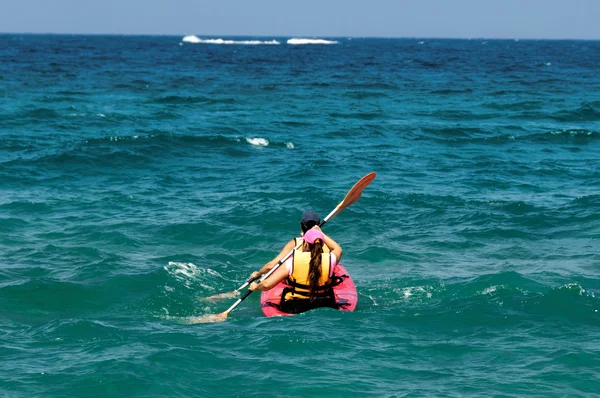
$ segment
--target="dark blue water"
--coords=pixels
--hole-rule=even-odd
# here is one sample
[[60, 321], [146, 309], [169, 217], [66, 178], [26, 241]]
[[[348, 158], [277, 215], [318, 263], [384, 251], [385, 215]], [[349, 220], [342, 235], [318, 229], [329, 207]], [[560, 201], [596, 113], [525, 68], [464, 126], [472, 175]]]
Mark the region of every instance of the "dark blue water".
[[[5, 396], [503, 396], [594, 396], [600, 389], [600, 277], [600, 41], [378, 39], [336, 38], [325, 44], [290, 44], [287, 38], [225, 38], [225, 44], [191, 43], [179, 37], [0, 35], [0, 395]], [[234, 299], [210, 303], [202, 298], [238, 288], [249, 274], [271, 259], [298, 230], [298, 220], [306, 208], [328, 215], [358, 179], [374, 170], [378, 176], [358, 201], [325, 226], [344, 249], [343, 262], [357, 285], [360, 303], [354, 314], [321, 309], [290, 318], [265, 319], [260, 311], [258, 294], [249, 296], [223, 323], [189, 325], [190, 319], [226, 310]]]

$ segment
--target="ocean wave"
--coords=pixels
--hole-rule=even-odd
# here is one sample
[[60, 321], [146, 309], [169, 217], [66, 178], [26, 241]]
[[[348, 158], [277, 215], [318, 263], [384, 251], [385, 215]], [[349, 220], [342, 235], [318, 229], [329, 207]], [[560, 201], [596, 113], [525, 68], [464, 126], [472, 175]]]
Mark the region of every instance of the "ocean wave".
[[414, 59], [413, 61], [418, 64], [427, 68], [436, 69], [441, 67], [443, 65], [442, 64], [435, 62], [422, 59]]
[[489, 120], [497, 118], [497, 113], [477, 113], [469, 110], [461, 109], [445, 109], [443, 110], [423, 111], [419, 111], [415, 112], [415, 115], [427, 117], [432, 117], [443, 120], [452, 121], [462, 122], [466, 120]]
[[194, 35], [190, 35], [183, 37], [182, 42], [188, 43], [199, 44], [204, 44], [227, 45], [278, 45], [281, 43], [276, 40], [263, 41], [261, 40], [225, 40], [220, 38], [216, 39], [201, 39]]
[[346, 119], [369, 120], [374, 120], [383, 119], [386, 115], [381, 111], [372, 111], [370, 112], [360, 112], [342, 113], [334, 112], [329, 114], [332, 118], [339, 119]]
[[530, 132], [520, 126], [507, 126], [502, 130], [513, 130], [509, 132], [501, 132], [493, 131], [480, 128], [468, 127], [422, 127], [420, 133], [411, 135], [413, 140], [431, 140], [440, 142], [462, 144], [494, 145], [499, 144], [508, 144], [516, 142], [523, 143], [573, 144], [576, 145], [583, 145], [600, 139], [600, 132], [597, 132], [584, 129], [551, 130], [543, 132]]
[[[360, 287], [359, 292], [372, 298], [370, 305], [373, 311], [381, 311], [381, 307], [403, 307], [403, 312], [422, 317], [441, 319], [446, 318], [467, 324], [485, 319], [503, 319], [510, 318], [517, 322], [521, 319], [546, 321], [550, 317], [563, 320], [568, 319], [583, 323], [600, 324], [600, 300], [597, 296], [598, 281], [587, 279], [583, 282], [578, 281], [559, 283], [541, 283], [530, 277], [514, 272], [503, 272], [495, 274], [483, 275], [470, 280], [448, 281], [418, 280], [400, 282], [398, 287], [388, 288], [389, 280], [378, 287]], [[589, 289], [584, 283], [592, 284]]]
[[74, 96], [54, 95], [45, 95], [44, 97], [39, 99], [40, 102], [47, 103], [83, 103], [81, 102], [89, 103], [90, 101], [89, 99], [83, 98], [79, 98]]
[[4, 209], [10, 211], [11, 215], [25, 214], [29, 214], [52, 213], [52, 206], [45, 202], [41, 201], [36, 202], [32, 201], [15, 201], [11, 202], [0, 204], [0, 209]]
[[551, 117], [553, 119], [562, 122], [571, 122], [600, 121], [600, 111], [596, 108], [598, 108], [598, 101], [588, 103], [583, 103], [578, 109], [574, 110], [565, 110], [554, 113]]
[[586, 144], [600, 139], [600, 132], [596, 132], [583, 129], [567, 129], [563, 130], [554, 130], [546, 132], [530, 134], [522, 137], [523, 139], [535, 142], [539, 142], [563, 144], [567, 143], [574, 144]]
[[[1, 165], [8, 167], [16, 165], [56, 165], [62, 167], [68, 165], [73, 167], [114, 166], [130, 162], [134, 164], [156, 159], [156, 153], [173, 150], [187, 150], [191, 148], [206, 148], [218, 151], [226, 150], [229, 155], [236, 156], [247, 156], [251, 154], [246, 148], [259, 147], [294, 149], [294, 143], [288, 140], [275, 141], [262, 137], [245, 137], [237, 135], [233, 136], [216, 134], [210, 135], [196, 135], [174, 134], [166, 132], [141, 133], [129, 135], [112, 135], [78, 141], [72, 140], [68, 146], [49, 148], [44, 142], [36, 143], [39, 149], [27, 156], [20, 156], [1, 161]], [[20, 142], [24, 139], [11, 143], [11, 148], [21, 148]], [[33, 144], [29, 142], [28, 146], [18, 150], [27, 150]]]
[[357, 99], [359, 100], [373, 98], [389, 98], [389, 95], [385, 93], [376, 91], [348, 91], [343, 94], [343, 95], [349, 98]]
[[503, 103], [495, 101], [493, 102], [488, 102], [483, 104], [482, 106], [488, 108], [498, 110], [520, 111], [535, 110], [543, 109], [547, 105], [542, 101], [522, 101], [512, 102], [514, 101]]
[[226, 96], [220, 97], [212, 97], [200, 95], [191, 96], [173, 95], [168, 95], [164, 96], [160, 96], [152, 99], [147, 102], [152, 104], [171, 105], [175, 105], [198, 104], [206, 105], [223, 104], [234, 104], [238, 101], [233, 97]]
[[[492, 137], [493, 133], [487, 131], [481, 128], [471, 127], [422, 127], [421, 130], [426, 136], [435, 140], [447, 141], [470, 140], [475, 138]], [[423, 134], [418, 137], [423, 139]]]
[[297, 38], [292, 38], [287, 40], [287, 44], [290, 45], [305, 45], [310, 44], [325, 45], [338, 44], [338, 41], [327, 40], [323, 39], [317, 39]]
[[473, 90], [469, 88], [465, 88], [463, 89], [442, 89], [431, 91], [431, 94], [441, 94], [445, 95], [460, 94], [467, 94], [472, 93]]
[[[6, 304], [6, 308], [26, 308], [33, 312], [42, 313], [65, 310], [65, 302], [69, 302], [69, 311], [72, 312], [99, 305], [93, 298], [94, 294], [91, 289], [83, 284], [69, 282], [57, 281], [45, 278], [23, 281], [22, 283], [4, 287], [0, 289], [0, 296]], [[15, 317], [20, 316], [15, 313]]]
[[83, 341], [81, 336], [85, 336], [85, 341], [93, 341], [97, 343], [100, 341], [117, 338], [121, 335], [122, 331], [116, 327], [110, 325], [105, 322], [99, 321], [71, 319], [60, 319], [51, 321], [31, 331], [32, 333], [41, 337], [49, 338], [56, 342], [61, 343], [67, 342], [70, 340], [77, 341], [80, 345]]
[[131, 135], [111, 136], [86, 140], [84, 144], [93, 146], [102, 145], [107, 143], [129, 146], [137, 146], [146, 147], [145, 142], [156, 142], [157, 144], [171, 146], [186, 146], [193, 145], [217, 147], [236, 146], [245, 142], [252, 146], [259, 146], [290, 147], [291, 142], [276, 142], [260, 137], [248, 137], [217, 135], [190, 135], [172, 134], [165, 132], [160, 133], [144, 134]]
[[573, 204], [574, 203], [578, 206], [582, 206], [586, 208], [589, 207], [593, 209], [597, 209], [600, 205], [600, 194], [596, 194], [594, 195], [580, 196], [573, 200]]
[[40, 121], [51, 119], [55, 119], [60, 117], [60, 114], [56, 110], [48, 108], [35, 108], [22, 113], [22, 116], [25, 117]]
[[[0, 218], [0, 222], [5, 232], [12, 232], [24, 229], [30, 225], [30, 223], [20, 218], [10, 217], [7, 218], [5, 217]], [[0, 204], [0, 209], [6, 208], [4, 204]]]
[[[390, 82], [373, 81], [368, 83], [356, 82], [352, 83], [347, 81], [344, 85], [344, 87], [349, 89], [362, 91], [365, 90], [367, 91], [372, 90], [397, 90], [399, 87], [396, 83]], [[341, 75], [337, 77], [345, 80], [349, 77], [345, 75]]]
[[157, 97], [148, 102], [159, 104], [175, 104], [173, 105], [182, 104], [188, 104], [203, 103], [207, 102], [211, 100], [211, 98], [202, 95], [192, 96], [169, 95]]

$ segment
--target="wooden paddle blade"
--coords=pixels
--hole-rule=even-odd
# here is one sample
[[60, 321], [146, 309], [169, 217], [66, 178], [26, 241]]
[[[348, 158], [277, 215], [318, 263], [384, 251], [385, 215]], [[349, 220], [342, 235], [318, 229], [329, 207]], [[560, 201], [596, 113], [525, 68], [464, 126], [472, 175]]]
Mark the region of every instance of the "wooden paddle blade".
[[362, 178], [353, 186], [344, 199], [340, 204], [342, 209], [345, 208], [359, 200], [364, 189], [374, 180], [376, 176], [376, 172], [371, 172]]
[[376, 176], [376, 172], [371, 172], [359, 180], [350, 190], [345, 197], [331, 213], [324, 219], [323, 224], [336, 216], [343, 210], [359, 200], [364, 189], [374, 180]]
[[234, 298], [240, 295], [240, 292], [237, 290], [229, 292], [216, 294], [208, 297], [199, 298], [199, 300], [204, 301], [214, 301], [224, 299]]
[[226, 320], [228, 315], [228, 312], [224, 312], [219, 314], [214, 314], [198, 317], [196, 317], [190, 318], [189, 322], [190, 324], [203, 323], [209, 323], [222, 322]]

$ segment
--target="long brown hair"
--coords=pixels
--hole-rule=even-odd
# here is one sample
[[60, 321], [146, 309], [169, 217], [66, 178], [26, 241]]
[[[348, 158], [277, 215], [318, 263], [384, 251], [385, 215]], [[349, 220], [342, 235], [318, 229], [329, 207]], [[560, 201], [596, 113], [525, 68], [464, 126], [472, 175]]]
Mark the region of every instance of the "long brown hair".
[[315, 297], [315, 290], [317, 289], [321, 275], [321, 268], [323, 248], [323, 241], [319, 238], [314, 241], [314, 243], [308, 245], [311, 250], [311, 256], [309, 270], [310, 291], [309, 295], [310, 301], [313, 301]]

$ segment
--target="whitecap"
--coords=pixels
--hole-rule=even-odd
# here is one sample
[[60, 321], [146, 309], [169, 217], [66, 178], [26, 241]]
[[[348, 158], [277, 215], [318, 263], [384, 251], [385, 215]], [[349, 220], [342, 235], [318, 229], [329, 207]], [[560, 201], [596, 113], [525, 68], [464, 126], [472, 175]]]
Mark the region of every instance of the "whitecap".
[[185, 36], [182, 40], [182, 42], [185, 42], [197, 44], [205, 44], [228, 45], [278, 45], [281, 43], [276, 40], [263, 41], [259, 40], [225, 40], [220, 38], [216, 39], [201, 39], [194, 35]]
[[287, 44], [291, 45], [295, 45], [316, 44], [326, 44], [324, 45], [336, 44], [339, 42], [335, 41], [320, 39], [313, 39], [297, 38], [293, 38], [288, 40], [287, 39]]
[[285, 144], [288, 149], [293, 149], [295, 148], [293, 143], [291, 142], [286, 142]]
[[188, 35], [184, 37], [183, 36], [182, 42], [195, 43], [199, 43], [202, 41], [197, 36], [193, 35]]
[[258, 137], [254, 138], [248, 138], [247, 136], [246, 141], [250, 144], [256, 146], [267, 146], [269, 145], [269, 141], [263, 138]]

